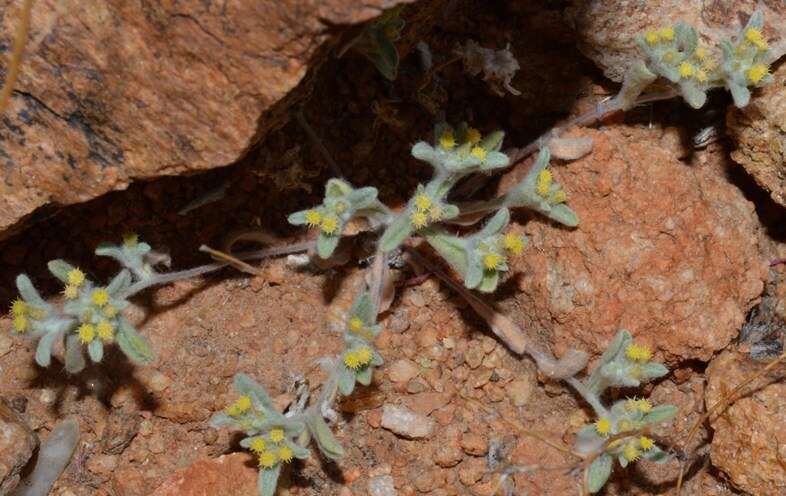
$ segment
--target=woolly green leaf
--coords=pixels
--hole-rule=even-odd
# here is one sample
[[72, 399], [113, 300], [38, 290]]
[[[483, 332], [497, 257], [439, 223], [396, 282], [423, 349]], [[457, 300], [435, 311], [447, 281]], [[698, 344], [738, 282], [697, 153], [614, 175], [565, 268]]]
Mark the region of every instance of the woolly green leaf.
[[329, 459], [336, 460], [344, 456], [345, 452], [334, 436], [331, 430], [318, 412], [312, 411], [306, 414], [306, 424], [310, 433], [317, 443], [321, 453]]
[[483, 138], [479, 144], [481, 147], [490, 152], [497, 152], [501, 147], [505, 134], [503, 131], [495, 131], [488, 134]]
[[372, 304], [369, 292], [365, 289], [354, 301], [349, 313], [349, 319], [356, 316], [362, 320], [364, 324], [371, 325], [375, 323], [376, 317], [373, 312]]
[[464, 285], [469, 289], [475, 289], [481, 284], [483, 280], [484, 272], [482, 266], [478, 263], [472, 263], [468, 265], [468, 266], [464, 280]]
[[481, 281], [477, 288], [480, 292], [490, 293], [495, 291], [497, 287], [499, 280], [499, 271], [496, 270], [492, 271], [485, 270], [487, 271], [483, 271], [483, 276]]
[[343, 395], [348, 396], [353, 392], [356, 380], [356, 375], [354, 371], [346, 367], [342, 363], [338, 374], [337, 383], [339, 390]]
[[596, 493], [604, 486], [610, 475], [612, 470], [613, 460], [611, 456], [605, 453], [594, 460], [588, 470], [588, 475], [589, 489], [591, 493]]
[[68, 284], [68, 273], [75, 268], [63, 260], [59, 259], [51, 260], [47, 265], [50, 272], [64, 284]]
[[751, 94], [750, 90], [746, 87], [735, 82], [731, 81], [727, 81], [727, 85], [733, 97], [734, 103], [737, 108], [742, 108], [748, 105], [750, 100]]
[[406, 211], [404, 211], [388, 226], [379, 241], [379, 247], [382, 251], [389, 252], [393, 251], [411, 235], [413, 229]]
[[288, 223], [295, 225], [304, 225], [306, 222], [306, 214], [312, 209], [306, 209], [308, 210], [303, 210], [290, 214], [287, 218]]
[[379, 50], [375, 53], [366, 55], [373, 63], [379, 72], [388, 80], [393, 81], [397, 78], [397, 74], [399, 63], [399, 55], [396, 46], [389, 40], [380, 36]]
[[46, 303], [37, 292], [28, 276], [24, 274], [19, 274], [16, 279], [16, 285], [21, 296], [27, 303], [35, 305], [46, 306]]
[[649, 461], [660, 464], [668, 462], [671, 458], [667, 453], [662, 450], [657, 446], [655, 446], [650, 449], [644, 452], [643, 458]]
[[222, 412], [213, 416], [209, 422], [211, 426], [216, 428], [227, 425], [234, 427], [237, 423], [237, 420], [233, 417], [227, 414]]
[[378, 193], [377, 189], [373, 187], [364, 187], [355, 190], [349, 193], [348, 197], [353, 209], [363, 209], [371, 207], [376, 201]]
[[506, 207], [499, 210], [475, 236], [478, 238], [485, 238], [499, 234], [508, 225], [510, 218], [510, 212]]
[[337, 233], [334, 235], [325, 235], [324, 233], [320, 233], [317, 238], [317, 252], [320, 258], [327, 259], [332, 255], [339, 243], [340, 239], [340, 235]]
[[460, 214], [460, 210], [457, 206], [450, 204], [444, 204], [442, 207], [442, 220], [448, 220], [452, 219], [456, 217]]
[[423, 141], [417, 143], [413, 146], [411, 150], [411, 154], [414, 158], [431, 163], [433, 163], [435, 156], [435, 149], [429, 144]]
[[367, 387], [371, 382], [373, 374], [373, 368], [370, 366], [361, 369], [356, 372], [355, 376], [358, 383]]
[[[625, 74], [623, 84], [617, 98], [622, 102], [622, 110], [628, 110], [634, 106], [637, 99], [648, 86], [657, 78], [657, 74], [652, 72], [643, 61], [638, 60], [629, 68]], [[643, 43], [647, 43], [642, 40]]]
[[461, 275], [464, 276], [468, 271], [468, 255], [466, 247], [466, 242], [457, 237], [440, 230], [428, 230], [423, 234], [426, 240], [449, 265]]
[[300, 446], [296, 443], [292, 442], [288, 440], [285, 440], [285, 444], [291, 449], [295, 458], [301, 459], [305, 459], [309, 457], [311, 453], [309, 449]]
[[133, 363], [146, 364], [153, 361], [154, 355], [148, 341], [142, 336], [124, 319], [120, 319], [120, 325], [116, 334], [116, 341], [120, 348]]
[[549, 218], [569, 227], [576, 227], [579, 223], [579, 219], [575, 212], [564, 204], [555, 204], [557, 205], [552, 205], [550, 210], [546, 212], [541, 212]]
[[680, 82], [680, 88], [683, 98], [692, 108], [697, 109], [701, 108], [706, 102], [707, 98], [706, 93], [697, 87], [691, 82]]
[[106, 288], [106, 290], [109, 294], [113, 296], [124, 291], [130, 287], [132, 283], [131, 275], [129, 271], [125, 269], [123, 269], [115, 276]]
[[612, 361], [618, 354], [629, 346], [633, 340], [632, 335], [625, 329], [618, 331], [615, 337], [604, 352], [601, 357], [596, 370], [601, 366]]
[[348, 183], [340, 179], [336, 178], [332, 178], [327, 181], [325, 188], [325, 194], [326, 198], [338, 198], [349, 194], [353, 192], [352, 186]]
[[269, 411], [276, 411], [275, 405], [263, 386], [262, 386], [247, 375], [243, 373], [237, 373], [233, 378], [233, 384], [236, 390], [240, 395], [244, 395], [250, 397], [258, 409]]
[[42, 367], [48, 367], [51, 362], [52, 349], [56, 340], [62, 336], [62, 332], [49, 332], [41, 337], [36, 348], [35, 359], [36, 363]]
[[655, 362], [651, 362], [642, 366], [642, 378], [647, 379], [658, 378], [664, 376], [668, 374], [668, 370], [663, 364]]
[[95, 363], [102, 361], [104, 348], [102, 341], [99, 339], [95, 339], [89, 343], [88, 348], [88, 353], [91, 359]]
[[84, 369], [86, 365], [79, 336], [73, 333], [66, 336], [65, 355], [65, 370], [71, 374], [75, 374]]
[[277, 483], [281, 469], [281, 465], [280, 463], [271, 468], [264, 468], [259, 471], [258, 480], [258, 488], [259, 496], [274, 496], [276, 491]]
[[648, 424], [657, 423], [662, 422], [676, 415], [678, 408], [672, 405], [660, 405], [655, 407], [651, 411], [646, 414], [642, 420], [643, 423]]
[[486, 171], [507, 167], [510, 163], [508, 156], [500, 152], [493, 151], [488, 153], [484, 161], [481, 165], [481, 170]]

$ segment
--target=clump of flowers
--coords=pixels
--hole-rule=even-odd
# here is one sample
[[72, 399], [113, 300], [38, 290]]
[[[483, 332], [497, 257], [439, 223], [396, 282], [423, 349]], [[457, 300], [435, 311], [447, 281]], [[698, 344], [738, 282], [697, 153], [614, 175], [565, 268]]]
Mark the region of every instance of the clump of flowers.
[[588, 478], [590, 491], [594, 493], [600, 490], [610, 476], [615, 458], [622, 468], [642, 458], [654, 462], [662, 463], [668, 460], [668, 456], [648, 434], [649, 428], [670, 418], [676, 414], [676, 407], [669, 405], [654, 406], [649, 399], [635, 397], [617, 401], [609, 408], [602, 403], [601, 396], [610, 387], [637, 387], [643, 382], [665, 375], [668, 371], [662, 364], [651, 361], [653, 353], [646, 347], [634, 343], [630, 334], [623, 329], [615, 337], [588, 378], [583, 383], [575, 380], [569, 381], [592, 407], [597, 417], [593, 423], [586, 425], [579, 431], [576, 442], [576, 451], [587, 455], [600, 452], [589, 467]]

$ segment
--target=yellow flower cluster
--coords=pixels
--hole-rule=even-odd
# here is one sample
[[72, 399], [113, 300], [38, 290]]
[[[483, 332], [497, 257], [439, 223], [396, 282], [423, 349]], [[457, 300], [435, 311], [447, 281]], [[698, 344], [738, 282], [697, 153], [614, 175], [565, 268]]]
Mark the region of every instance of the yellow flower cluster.
[[347, 352], [344, 356], [343, 361], [346, 366], [353, 370], [357, 370], [370, 364], [373, 357], [373, 353], [370, 347], [366, 346], [362, 346], [354, 350]]
[[231, 416], [236, 417], [242, 415], [250, 410], [252, 406], [252, 402], [250, 396], [243, 395], [238, 398], [235, 402], [226, 409], [226, 413]]
[[249, 449], [258, 455], [259, 466], [266, 469], [272, 468], [280, 461], [287, 463], [291, 462], [293, 458], [293, 452], [291, 448], [284, 443], [285, 437], [284, 429], [279, 428], [274, 428], [269, 431], [268, 436], [270, 440], [274, 445], [270, 447], [263, 437], [257, 437], [253, 438], [249, 445]]
[[416, 195], [413, 202], [414, 210], [410, 216], [410, 221], [413, 227], [420, 229], [427, 226], [431, 222], [439, 221], [442, 217], [443, 213], [442, 208], [425, 193], [421, 193]]
[[644, 363], [648, 361], [652, 358], [652, 353], [650, 349], [645, 346], [641, 346], [632, 344], [626, 348], [625, 353], [626, 357], [630, 360], [636, 362]]
[[632, 398], [628, 398], [625, 405], [626, 410], [630, 411], [634, 411], [638, 410], [642, 413], [649, 413], [652, 409], [652, 405], [650, 401], [646, 398], [638, 399], [636, 397]]
[[65, 298], [70, 300], [77, 298], [79, 288], [84, 284], [86, 277], [84, 273], [79, 268], [74, 268], [67, 273], [66, 277], [67, 283], [63, 291]]

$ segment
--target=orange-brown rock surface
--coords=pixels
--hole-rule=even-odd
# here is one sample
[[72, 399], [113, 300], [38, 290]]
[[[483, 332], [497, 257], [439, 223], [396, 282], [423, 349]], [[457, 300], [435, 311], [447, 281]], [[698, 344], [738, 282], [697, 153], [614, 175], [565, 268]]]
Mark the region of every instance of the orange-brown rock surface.
[[696, 27], [702, 41], [714, 46], [721, 40], [737, 34], [749, 17], [759, 7], [765, 14], [765, 36], [771, 40], [783, 40], [786, 36], [786, 5], [782, 2], [757, 2], [753, 0], [721, 0], [717, 1], [687, 0], [639, 1], [605, 0], [588, 2], [576, 0], [570, 12], [577, 35], [579, 48], [603, 70], [605, 75], [614, 81], [621, 81], [627, 68], [637, 59], [642, 58], [635, 38], [647, 30], [672, 25], [681, 21]]
[[730, 109], [727, 116], [727, 131], [734, 141], [737, 148], [730, 154], [734, 160], [742, 165], [761, 187], [770, 192], [772, 199], [781, 205], [786, 206], [786, 86], [786, 66], [781, 65], [774, 73], [774, 81], [759, 91], [756, 98], [744, 109]]
[[[786, 386], [783, 382], [783, 367], [780, 367], [744, 389], [740, 399], [711, 419], [714, 434], [711, 446], [711, 458], [713, 465], [725, 472], [734, 485], [747, 493], [762, 496], [782, 495], [786, 486], [786, 471], [783, 466], [786, 455]], [[752, 361], [744, 354], [726, 351], [712, 361], [707, 370], [707, 385], [706, 407], [710, 408], [724, 395], [746, 379], [760, 371], [766, 364]]]
[[577, 230], [567, 230], [537, 218], [520, 229], [531, 237], [530, 247], [514, 266], [518, 274], [517, 317], [526, 327], [541, 331], [551, 339], [559, 355], [568, 347], [600, 353], [617, 330], [623, 327], [672, 362], [687, 359], [707, 360], [736, 336], [746, 314], [762, 291], [767, 269], [758, 255], [757, 224], [753, 204], [726, 178], [722, 164], [701, 159], [717, 155], [698, 155], [693, 164], [682, 163], [659, 145], [660, 131], [619, 127], [587, 132], [595, 141], [591, 155], [555, 169], [555, 175], [568, 191], [570, 205], [581, 218]]
[[212, 496], [220, 494], [233, 495], [256, 495], [257, 479], [258, 472], [253, 457], [245, 453], [233, 453], [213, 459], [206, 459], [200, 460], [174, 474], [153, 492], [151, 496]]
[[[35, 2], [25, 60], [10, 105], [0, 125], [1, 159], [4, 180], [0, 185], [0, 234], [43, 205], [79, 203], [111, 190], [124, 189], [132, 180], [187, 173], [228, 165], [239, 159], [264, 131], [278, 123], [283, 106], [275, 107], [303, 78], [320, 45], [329, 38], [331, 26], [361, 23], [402, 1], [372, 0], [367, 2], [242, 0], [228, 3], [189, 1], [132, 3], [121, 0], [102, 0], [93, 2], [40, 0]], [[0, 46], [10, 46], [15, 33], [21, 2], [0, 0]]]

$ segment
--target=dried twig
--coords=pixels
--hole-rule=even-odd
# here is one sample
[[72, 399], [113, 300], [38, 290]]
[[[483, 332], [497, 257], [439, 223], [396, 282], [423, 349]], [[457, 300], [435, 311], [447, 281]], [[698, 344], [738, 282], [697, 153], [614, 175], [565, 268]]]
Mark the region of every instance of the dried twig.
[[23, 4], [18, 25], [12, 54], [6, 74], [5, 82], [0, 93], [0, 116], [4, 113], [21, 67], [21, 63], [30, 25], [31, 12], [33, 0], [25, 0]]

